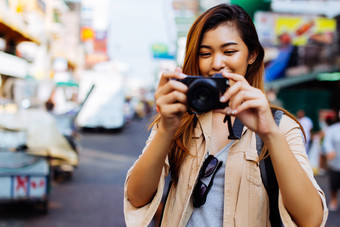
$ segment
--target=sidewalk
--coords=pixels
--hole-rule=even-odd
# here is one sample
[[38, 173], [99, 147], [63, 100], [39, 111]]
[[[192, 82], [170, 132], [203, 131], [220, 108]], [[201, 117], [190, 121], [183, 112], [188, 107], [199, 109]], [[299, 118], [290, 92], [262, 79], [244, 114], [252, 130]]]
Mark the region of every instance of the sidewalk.
[[[339, 227], [340, 225], [340, 206], [339, 209], [337, 211], [329, 212], [328, 218], [325, 226], [328, 227]], [[324, 192], [326, 196], [327, 204], [330, 198], [329, 185], [329, 183], [328, 176], [326, 175], [324, 176], [315, 176], [316, 179], [320, 186]], [[338, 193], [338, 200], [340, 203], [340, 190]]]

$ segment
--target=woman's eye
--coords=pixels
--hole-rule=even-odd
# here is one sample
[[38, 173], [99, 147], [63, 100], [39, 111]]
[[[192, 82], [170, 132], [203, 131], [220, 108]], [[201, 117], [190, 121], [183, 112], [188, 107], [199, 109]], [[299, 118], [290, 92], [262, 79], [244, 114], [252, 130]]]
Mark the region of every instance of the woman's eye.
[[231, 50], [223, 52], [227, 55], [231, 55], [236, 52], [238, 51], [235, 50]]
[[199, 53], [199, 56], [204, 57], [208, 57], [212, 54], [208, 53]]

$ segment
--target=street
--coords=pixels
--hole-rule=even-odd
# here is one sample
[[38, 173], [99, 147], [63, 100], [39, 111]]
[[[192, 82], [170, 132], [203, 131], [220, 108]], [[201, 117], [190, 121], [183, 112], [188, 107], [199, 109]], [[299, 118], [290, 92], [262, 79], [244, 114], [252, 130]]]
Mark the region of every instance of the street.
[[[51, 227], [96, 226], [108, 226], [121, 227], [125, 226], [124, 222], [123, 207], [123, 188], [126, 172], [136, 159], [140, 153], [149, 134], [147, 130], [148, 123], [148, 119], [134, 121], [120, 132], [92, 132], [83, 133], [80, 140], [81, 146], [79, 167], [74, 172], [73, 178], [69, 181], [59, 183], [53, 182], [50, 196], [49, 213], [46, 215], [39, 214], [33, 210], [31, 206], [19, 204], [13, 205], [4, 205], [0, 206], [0, 227], [19, 227], [23, 226], [28, 227], [40, 227], [47, 226]], [[326, 226], [331, 227], [340, 226], [340, 210], [334, 212], [330, 212]], [[318, 176], [317, 179], [328, 198], [329, 194], [327, 176]]]
[[120, 227], [125, 226], [123, 211], [123, 188], [126, 172], [136, 159], [144, 145], [148, 135], [147, 129], [148, 121], [147, 119], [135, 121], [120, 132], [92, 133], [83, 133], [80, 140], [81, 146], [79, 167], [75, 169], [73, 177], [70, 181], [59, 183], [53, 182], [50, 196], [49, 213], [45, 215], [38, 214], [33, 210], [31, 206], [21, 204], [0, 206], [0, 226], [18, 227], [22, 226], [29, 227], [40, 227], [47, 226], [51, 227], [96, 226], [111, 226]]
[[[329, 212], [328, 218], [325, 226], [328, 227], [339, 227], [340, 225], [340, 209], [336, 210], [338, 211]], [[327, 174], [326, 176], [316, 176], [316, 179], [320, 186], [324, 192], [326, 196], [326, 200], [329, 201], [330, 197], [330, 196], [328, 180]], [[340, 201], [340, 193], [338, 193], [338, 201]]]

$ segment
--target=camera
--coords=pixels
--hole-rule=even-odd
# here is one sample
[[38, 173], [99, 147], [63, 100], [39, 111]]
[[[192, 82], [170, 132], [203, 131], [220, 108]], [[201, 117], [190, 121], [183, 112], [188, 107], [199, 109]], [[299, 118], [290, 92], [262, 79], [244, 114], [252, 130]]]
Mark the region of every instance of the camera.
[[188, 86], [187, 97], [187, 104], [189, 109], [189, 113], [194, 112], [198, 114], [204, 113], [214, 109], [222, 109], [228, 106], [228, 103], [222, 103], [219, 101], [221, 96], [223, 95], [228, 87], [230, 87], [228, 79], [222, 76], [222, 74], [215, 74], [209, 77], [199, 76], [188, 76], [183, 79], [176, 79]]

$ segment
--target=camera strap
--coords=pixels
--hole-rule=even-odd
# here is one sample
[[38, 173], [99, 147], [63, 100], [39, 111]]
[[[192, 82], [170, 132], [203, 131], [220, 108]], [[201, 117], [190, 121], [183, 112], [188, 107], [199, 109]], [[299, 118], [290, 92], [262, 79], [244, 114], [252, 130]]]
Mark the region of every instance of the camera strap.
[[[275, 173], [270, 156], [270, 155], [259, 162], [259, 166], [261, 174], [262, 181], [267, 192], [269, 198], [270, 216], [270, 220], [271, 226], [283, 226], [283, 225], [279, 211], [278, 203], [279, 189]], [[272, 113], [275, 121], [278, 126], [283, 115], [283, 111], [280, 110], [272, 109]], [[264, 144], [260, 137], [256, 133], [256, 147], [259, 157], [262, 150]]]
[[226, 114], [223, 121], [225, 124], [227, 121], [229, 133], [228, 139], [232, 140], [236, 140], [241, 138], [242, 133], [244, 125], [242, 123], [238, 118], [235, 118], [234, 124], [232, 126], [231, 119], [230, 115], [228, 115]]

